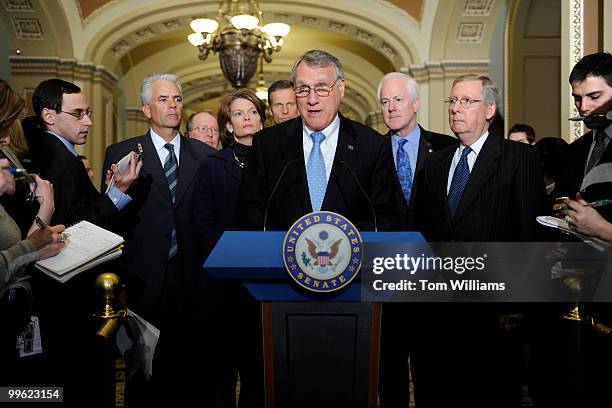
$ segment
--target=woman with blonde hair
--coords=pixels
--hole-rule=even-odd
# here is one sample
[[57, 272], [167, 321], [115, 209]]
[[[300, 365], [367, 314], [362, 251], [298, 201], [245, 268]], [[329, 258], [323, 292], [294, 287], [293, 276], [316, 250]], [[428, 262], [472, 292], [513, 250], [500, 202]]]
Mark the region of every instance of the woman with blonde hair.
[[[64, 246], [61, 235], [65, 227], [61, 225], [51, 227], [41, 228], [33, 221], [30, 227], [27, 238], [23, 239], [19, 228], [0, 203], [0, 322], [2, 322], [2, 330], [0, 336], [0, 361], [4, 362], [0, 377], [0, 384], [7, 384], [5, 376], [14, 374], [10, 367], [16, 362], [15, 344], [18, 334], [22, 331], [29, 319], [31, 310], [31, 293], [27, 267], [35, 261], [56, 255]], [[24, 107], [24, 100], [4, 81], [0, 79], [0, 145], [3, 155], [0, 159], [0, 199], [15, 193], [15, 180], [13, 173], [20, 164], [6, 154], [5, 147], [11, 142], [12, 130]], [[32, 176], [34, 183], [33, 192], [40, 205], [37, 216], [45, 223], [49, 222], [54, 209], [53, 189], [50, 183], [36, 176]]]
[[[201, 265], [225, 230], [237, 230], [235, 211], [242, 171], [248, 159], [254, 134], [263, 128], [266, 119], [264, 103], [250, 89], [239, 89], [221, 98], [218, 115], [219, 127], [224, 148], [220, 151], [209, 155], [200, 168], [194, 195], [194, 219], [203, 254]], [[260, 304], [238, 283], [216, 282], [205, 281], [199, 289], [200, 293], [208, 294], [214, 292], [215, 300], [202, 307], [202, 314], [213, 308], [222, 310], [215, 318], [214, 325], [219, 336], [218, 348], [214, 349], [219, 366], [215, 389], [217, 401], [222, 401], [221, 406], [235, 406], [236, 390], [236, 378], [240, 375], [240, 396], [239, 407], [264, 407], [264, 399], [261, 312]], [[215, 291], [209, 288], [215, 284]], [[204, 299], [206, 295], [198, 297]]]

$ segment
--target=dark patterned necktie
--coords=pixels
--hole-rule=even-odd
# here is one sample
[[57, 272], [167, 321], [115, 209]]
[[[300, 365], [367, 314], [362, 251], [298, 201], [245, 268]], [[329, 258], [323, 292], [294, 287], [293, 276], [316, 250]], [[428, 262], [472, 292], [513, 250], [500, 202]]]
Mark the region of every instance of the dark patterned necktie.
[[402, 138], [398, 140], [397, 159], [397, 172], [400, 184], [407, 204], [411, 203], [410, 202], [411, 193], [412, 181], [413, 183], [412, 171], [409, 154], [404, 150], [404, 146], [407, 142], [407, 138]]
[[[169, 153], [164, 163], [164, 172], [168, 183], [169, 189], [173, 203], [175, 202], [178, 177], [178, 164], [173, 145], [168, 143], [163, 146], [168, 150]], [[169, 259], [176, 255], [178, 249], [177, 245], [176, 228], [173, 226], [170, 239]]]
[[462, 152], [461, 157], [453, 175], [451, 185], [448, 194], [448, 201], [451, 218], [454, 218], [457, 209], [466, 185], [470, 175], [470, 172], [467, 160], [467, 156], [473, 150], [469, 147], [465, 147]]
[[606, 139], [605, 141], [606, 136], [605, 132], [599, 130], [595, 131], [595, 143], [585, 168], [585, 175], [596, 165], [597, 165], [606, 147]]

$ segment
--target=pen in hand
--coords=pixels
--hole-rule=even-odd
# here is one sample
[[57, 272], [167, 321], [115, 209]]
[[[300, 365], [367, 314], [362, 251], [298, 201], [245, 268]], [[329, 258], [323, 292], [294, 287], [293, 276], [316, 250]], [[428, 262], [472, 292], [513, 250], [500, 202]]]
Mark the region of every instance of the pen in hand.
[[47, 227], [47, 226], [41, 218], [37, 215], [36, 217], [35, 215], [35, 221], [36, 223], [40, 229], [46, 229]]
[[[35, 221], [39, 228], [42, 229], [47, 229], [48, 227], [42, 219], [37, 215], [36, 217], [35, 215]], [[63, 242], [62, 243], [66, 241], [66, 234], [62, 233], [61, 233], [59, 238], [59, 242]]]

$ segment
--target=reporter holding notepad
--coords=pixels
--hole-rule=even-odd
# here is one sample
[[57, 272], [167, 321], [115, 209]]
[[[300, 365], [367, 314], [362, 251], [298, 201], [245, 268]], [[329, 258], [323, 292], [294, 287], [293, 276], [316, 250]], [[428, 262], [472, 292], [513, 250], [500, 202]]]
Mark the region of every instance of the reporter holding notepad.
[[[31, 291], [27, 270], [29, 265], [38, 260], [56, 255], [65, 246], [60, 240], [64, 226], [60, 225], [43, 229], [39, 229], [36, 223], [32, 223], [26, 239], [21, 239], [20, 229], [1, 204], [0, 206], [0, 320], [2, 327], [0, 334], [0, 359], [2, 366], [0, 377], [0, 384], [6, 385], [8, 380], [17, 381], [15, 366], [17, 362], [15, 345], [17, 337], [29, 319], [31, 310]], [[10, 143], [11, 128], [23, 109], [24, 101], [9, 86], [5, 81], [0, 80], [0, 148]], [[34, 175], [36, 186], [34, 193], [40, 205], [37, 215], [48, 222], [54, 210], [53, 188], [50, 183]], [[6, 159], [0, 159], [0, 199], [15, 193], [15, 180], [10, 171], [15, 165]]]

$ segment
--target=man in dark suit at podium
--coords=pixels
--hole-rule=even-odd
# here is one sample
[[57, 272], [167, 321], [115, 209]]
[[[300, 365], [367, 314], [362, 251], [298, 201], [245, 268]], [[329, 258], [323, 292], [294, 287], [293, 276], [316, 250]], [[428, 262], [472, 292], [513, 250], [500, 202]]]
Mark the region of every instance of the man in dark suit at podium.
[[251, 155], [244, 170], [237, 209], [238, 223], [249, 229], [287, 230], [301, 216], [313, 211], [326, 210], [340, 213], [352, 221], [358, 229], [373, 230], [375, 218], [379, 229], [389, 229], [392, 225], [393, 166], [391, 152], [385, 139], [373, 129], [348, 119], [338, 113], [345, 89], [344, 73], [340, 60], [324, 51], [313, 50], [306, 53], [297, 60], [293, 68], [292, 74], [300, 117], [260, 131], [254, 137]]
[[[450, 127], [460, 141], [460, 146], [447, 148], [432, 154], [424, 171], [417, 209], [417, 217], [427, 241], [437, 242], [512, 242], [535, 241], [539, 238], [536, 217], [545, 211], [545, 191], [538, 153], [531, 145], [506, 140], [488, 130], [496, 111], [499, 94], [496, 86], [487, 76], [465, 75], [454, 80], [450, 97], [447, 101]], [[417, 397], [418, 405], [431, 406], [484, 407], [508, 407], [520, 405], [520, 360], [523, 350], [501, 327], [500, 323], [509, 310], [475, 303], [450, 305], [450, 319], [446, 324], [436, 316], [427, 316], [436, 324], [431, 325], [429, 352], [430, 364], [438, 370], [425, 379], [426, 390], [419, 386]]]
[[[194, 333], [184, 330], [190, 326], [198, 326], [187, 319], [191, 312], [197, 266], [192, 264], [198, 259], [191, 219], [195, 177], [202, 160], [215, 150], [207, 144], [179, 135], [183, 103], [181, 86], [176, 77], [169, 74], [155, 74], [144, 78], [141, 88], [142, 111], [150, 121], [151, 128], [146, 134], [109, 146], [106, 152], [104, 170], [141, 145], [143, 153], [142, 168], [138, 179], [130, 191], [133, 201], [117, 226], [126, 239], [123, 257], [128, 307], [160, 329], [160, 338], [156, 348], [153, 363], [153, 385], [142, 377], [128, 383], [125, 396], [129, 406], [140, 406], [150, 402], [158, 403], [160, 397], [169, 399], [176, 403], [180, 387], [189, 387], [193, 378], [188, 373], [197, 368], [189, 365], [195, 359], [192, 350], [183, 349], [184, 343]], [[200, 398], [206, 394], [200, 383]], [[201, 372], [203, 379], [210, 368]], [[204, 349], [205, 338], [200, 345]]]
[[[430, 155], [434, 152], [452, 145], [457, 145], [457, 139], [450, 136], [428, 131], [417, 123], [417, 113], [420, 105], [418, 85], [414, 79], [400, 72], [393, 72], [385, 75], [379, 83], [378, 92], [384, 122], [390, 130], [387, 134], [389, 144], [392, 150], [395, 167], [394, 188], [394, 198], [395, 210], [399, 215], [398, 231], [415, 231], [415, 208], [418, 191], [418, 180]], [[414, 341], [414, 320], [419, 314], [420, 306], [415, 304], [408, 305], [403, 303], [387, 303], [383, 305], [381, 331], [379, 392], [381, 408], [404, 407], [409, 405], [409, 367], [408, 358], [411, 353], [410, 364], [416, 388], [416, 379], [414, 350], [411, 346]], [[406, 322], [399, 326], [398, 321]]]

